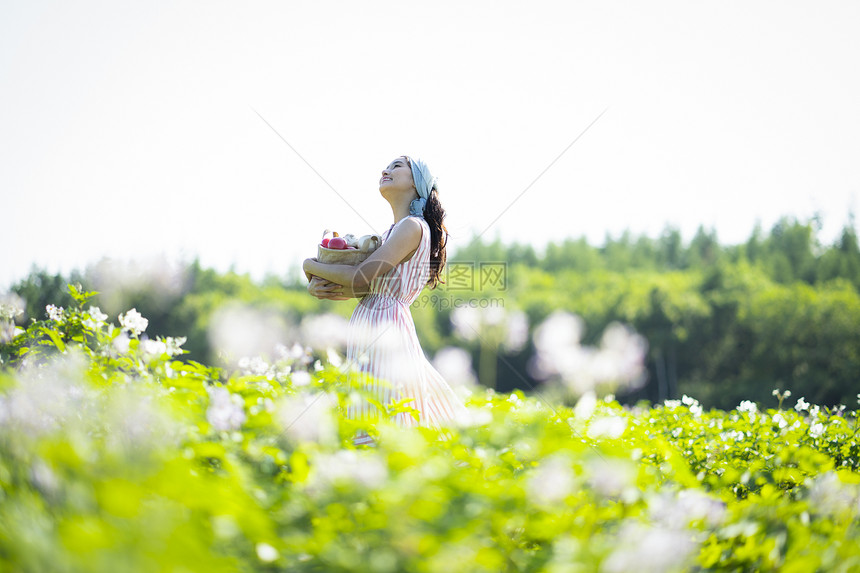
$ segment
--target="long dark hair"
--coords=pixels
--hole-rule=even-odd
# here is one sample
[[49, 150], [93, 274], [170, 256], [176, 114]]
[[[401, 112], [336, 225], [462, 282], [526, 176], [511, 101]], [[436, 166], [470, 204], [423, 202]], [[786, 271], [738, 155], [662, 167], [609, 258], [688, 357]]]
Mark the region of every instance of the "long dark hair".
[[448, 237], [448, 233], [444, 224], [445, 212], [438, 198], [438, 191], [434, 186], [429, 195], [424, 210], [424, 219], [428, 223], [430, 230], [430, 274], [427, 284], [431, 289], [435, 289], [440, 283], [445, 284], [440, 275], [446, 263], [446, 249]]

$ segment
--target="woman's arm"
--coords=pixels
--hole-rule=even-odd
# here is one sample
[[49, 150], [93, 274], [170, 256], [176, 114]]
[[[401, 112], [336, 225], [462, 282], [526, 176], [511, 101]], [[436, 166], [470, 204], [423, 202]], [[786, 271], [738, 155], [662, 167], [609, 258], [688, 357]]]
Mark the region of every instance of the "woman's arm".
[[306, 275], [320, 277], [330, 282], [343, 286], [342, 296], [362, 296], [369, 291], [369, 286], [374, 278], [384, 274], [411, 257], [419, 246], [422, 232], [421, 224], [410, 217], [398, 225], [387, 240], [363, 262], [355, 266], [349, 265], [321, 263], [315, 259], [306, 259], [303, 264], [303, 269]]

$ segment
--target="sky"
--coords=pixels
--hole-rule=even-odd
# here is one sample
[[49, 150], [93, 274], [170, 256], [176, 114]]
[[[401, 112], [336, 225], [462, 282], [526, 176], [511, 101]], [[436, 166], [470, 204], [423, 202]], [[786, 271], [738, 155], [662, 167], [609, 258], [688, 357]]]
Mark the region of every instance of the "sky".
[[860, 186], [860, 2], [522, 1], [346, 2], [87, 1], [1, 0], [0, 21], [0, 290], [27, 275], [34, 265], [54, 273], [82, 269], [104, 257], [131, 260], [159, 257], [262, 275], [283, 275], [312, 255], [325, 228], [358, 235], [388, 230], [394, 216], [377, 189], [381, 170], [397, 155], [422, 157], [439, 179], [452, 251], [475, 236], [544, 246], [548, 242], [584, 236], [595, 245], [626, 230], [655, 237], [668, 225], [679, 228], [687, 241], [701, 224], [729, 245], [746, 240], [758, 222], [767, 230], [783, 215], [805, 220], [820, 212], [823, 218], [822, 241], [832, 241], [858, 205]]

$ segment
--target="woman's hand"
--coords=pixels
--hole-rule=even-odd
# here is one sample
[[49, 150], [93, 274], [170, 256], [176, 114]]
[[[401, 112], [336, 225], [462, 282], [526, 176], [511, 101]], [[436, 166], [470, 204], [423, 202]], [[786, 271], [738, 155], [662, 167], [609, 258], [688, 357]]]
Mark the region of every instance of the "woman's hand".
[[310, 294], [318, 299], [339, 300], [347, 300], [350, 298], [344, 294], [342, 285], [331, 282], [316, 276], [312, 276], [307, 289]]

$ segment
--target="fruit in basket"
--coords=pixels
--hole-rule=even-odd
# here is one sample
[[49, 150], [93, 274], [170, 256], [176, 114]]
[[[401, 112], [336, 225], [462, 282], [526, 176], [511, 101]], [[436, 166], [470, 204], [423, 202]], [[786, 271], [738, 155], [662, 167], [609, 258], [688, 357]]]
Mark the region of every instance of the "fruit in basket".
[[380, 237], [377, 235], [365, 235], [358, 239], [356, 247], [362, 252], [368, 253], [372, 252], [379, 246], [380, 242]]
[[358, 238], [354, 235], [348, 234], [341, 236], [336, 232], [326, 229], [318, 248], [318, 259], [321, 263], [356, 265], [364, 261], [383, 241], [379, 235], [366, 235]]
[[353, 246], [353, 247], [357, 246], [357, 240], [354, 234], [346, 234], [342, 236], [345, 241], [347, 246]]

